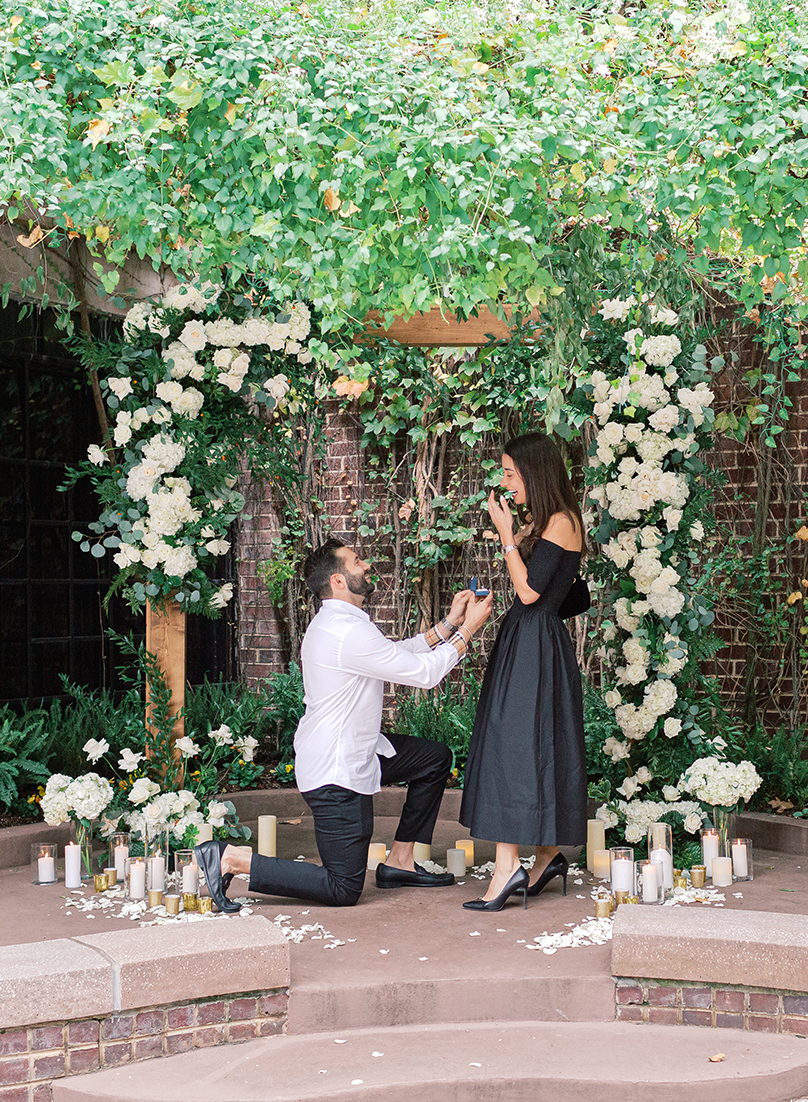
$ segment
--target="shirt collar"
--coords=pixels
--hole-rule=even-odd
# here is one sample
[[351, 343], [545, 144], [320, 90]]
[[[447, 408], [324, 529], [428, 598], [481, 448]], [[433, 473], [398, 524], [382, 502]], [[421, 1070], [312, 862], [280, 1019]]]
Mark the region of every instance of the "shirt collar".
[[366, 610], [349, 602], [333, 598], [322, 600], [322, 608], [328, 615], [343, 614], [356, 617], [362, 619], [369, 620], [369, 615]]

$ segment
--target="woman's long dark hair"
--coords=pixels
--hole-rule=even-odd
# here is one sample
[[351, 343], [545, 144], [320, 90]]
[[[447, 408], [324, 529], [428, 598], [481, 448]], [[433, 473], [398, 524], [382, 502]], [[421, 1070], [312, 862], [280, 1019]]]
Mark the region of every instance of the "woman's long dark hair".
[[582, 538], [582, 550], [586, 553], [587, 546], [581, 510], [575, 495], [561, 454], [556, 444], [548, 435], [541, 433], [531, 433], [510, 439], [502, 450], [513, 462], [524, 483], [526, 496], [525, 511], [529, 514], [534, 528], [519, 544], [519, 550], [525, 562], [554, 514], [563, 513], [574, 523], [578, 525]]

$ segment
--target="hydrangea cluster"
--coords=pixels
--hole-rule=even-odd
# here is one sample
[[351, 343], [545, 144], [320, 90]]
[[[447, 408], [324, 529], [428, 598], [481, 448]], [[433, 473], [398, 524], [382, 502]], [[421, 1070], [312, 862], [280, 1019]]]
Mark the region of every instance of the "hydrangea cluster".
[[[589, 334], [603, 353], [595, 370], [583, 379], [595, 428], [588, 463], [588, 495], [598, 511], [597, 537], [605, 560], [601, 572], [611, 596], [611, 616], [605, 620], [599, 656], [604, 664], [605, 699], [620, 732], [605, 739], [602, 753], [626, 775], [615, 791], [623, 798], [602, 806], [598, 814], [609, 826], [622, 825], [628, 842], [643, 838], [648, 825], [674, 809], [691, 834], [702, 824], [698, 804], [683, 801], [679, 774], [694, 750], [721, 752], [721, 739], [711, 746], [696, 722], [687, 686], [693, 639], [713, 617], [688, 580], [692, 562], [691, 544], [704, 538], [704, 526], [698, 518], [699, 453], [709, 442], [713, 398], [703, 346], [685, 356], [680, 338], [670, 331], [680, 321], [676, 312], [647, 298], [605, 299]], [[665, 767], [673, 776], [655, 776], [659, 759], [676, 763]]]
[[114, 793], [110, 782], [93, 771], [75, 779], [66, 775], [54, 774], [48, 779], [40, 807], [46, 822], [50, 825], [59, 825], [72, 818], [89, 822], [96, 820], [111, 802]]
[[132, 604], [170, 594], [190, 609], [220, 610], [233, 597], [232, 583], [214, 587], [207, 573], [230, 548], [227, 531], [245, 503], [234, 489], [243, 437], [234, 425], [253, 416], [261, 404], [276, 415], [292, 409], [296, 400], [290, 370], [303, 371], [314, 359], [309, 308], [302, 302], [289, 303], [276, 313], [263, 310], [247, 297], [235, 300], [216, 285], [191, 283], [174, 287], [158, 302], [138, 302], [127, 312], [123, 328], [125, 343], [114, 373], [101, 384], [114, 419], [110, 427], [117, 456], [97, 445], [90, 445], [87, 462], [79, 473], [90, 473], [107, 508], [92, 529], [100, 538], [94, 541], [74, 532], [83, 549], [101, 557], [110, 548], [115, 563], [125, 574]]
[[694, 795], [703, 803], [714, 806], [734, 807], [742, 800], [747, 803], [761, 783], [761, 778], [753, 764], [747, 760], [743, 760], [737, 764], [712, 757], [703, 757], [693, 762], [680, 779], [679, 785], [680, 789]]

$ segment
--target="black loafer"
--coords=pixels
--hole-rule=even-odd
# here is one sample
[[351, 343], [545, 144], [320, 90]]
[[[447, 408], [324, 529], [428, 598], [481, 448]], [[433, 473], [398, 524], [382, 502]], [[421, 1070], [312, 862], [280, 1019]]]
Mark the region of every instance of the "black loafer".
[[376, 885], [380, 888], [394, 888], [403, 886], [426, 887], [436, 887], [449, 886], [455, 883], [455, 876], [450, 873], [430, 873], [415, 863], [415, 871], [402, 870], [380, 863], [376, 870]]
[[221, 870], [221, 856], [220, 843], [216, 841], [208, 841], [196, 846], [194, 850], [197, 863], [204, 873], [206, 882], [211, 896], [218, 909], [225, 913], [235, 913], [241, 909], [241, 904], [227, 899], [225, 892], [225, 887]]

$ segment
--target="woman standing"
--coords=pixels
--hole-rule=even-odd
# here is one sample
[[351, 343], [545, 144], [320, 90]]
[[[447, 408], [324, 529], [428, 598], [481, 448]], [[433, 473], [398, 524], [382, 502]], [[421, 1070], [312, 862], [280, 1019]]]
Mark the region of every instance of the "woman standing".
[[[563, 876], [565, 894], [568, 863], [557, 846], [584, 844], [586, 832], [586, 773], [581, 680], [572, 641], [559, 613], [571, 616], [588, 608], [588, 590], [575, 608], [569, 600], [585, 546], [582, 517], [560, 452], [548, 435], [534, 432], [508, 441], [502, 459], [502, 487], [528, 518], [523, 527], [514, 534], [514, 518], [505, 496], [489, 495], [488, 508], [499, 536], [516, 598], [500, 629], [486, 671], [470, 744], [460, 818], [473, 837], [497, 841], [495, 870], [486, 896], [463, 904], [468, 909], [497, 911], [513, 893], [538, 894], [554, 876]], [[519, 845], [537, 846], [532, 876], [519, 864]]]

